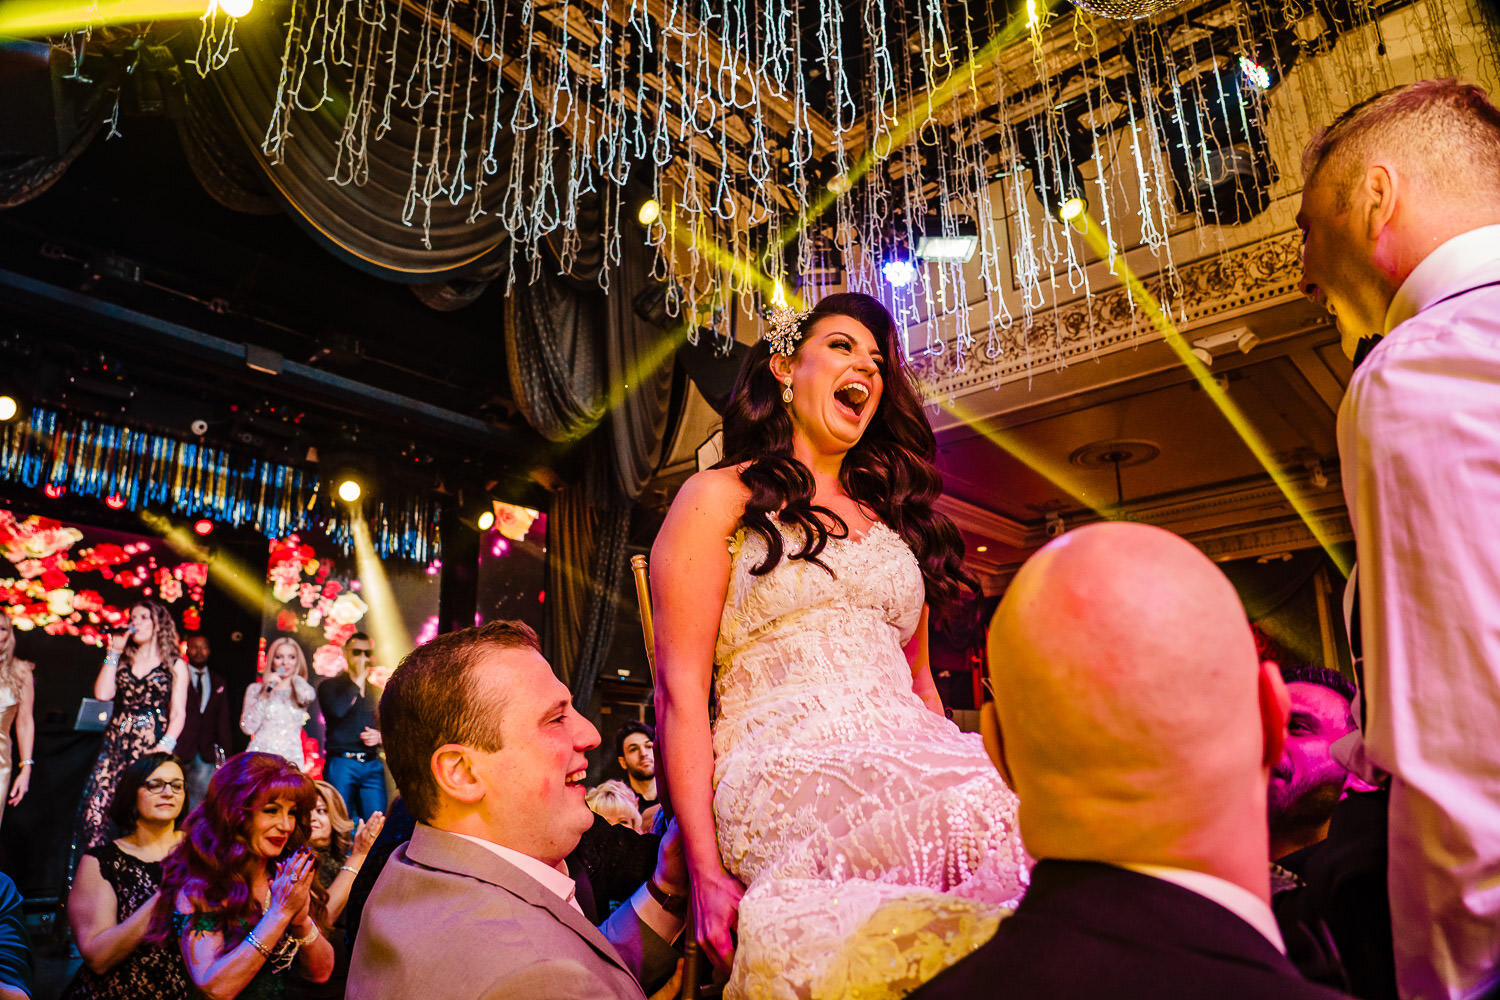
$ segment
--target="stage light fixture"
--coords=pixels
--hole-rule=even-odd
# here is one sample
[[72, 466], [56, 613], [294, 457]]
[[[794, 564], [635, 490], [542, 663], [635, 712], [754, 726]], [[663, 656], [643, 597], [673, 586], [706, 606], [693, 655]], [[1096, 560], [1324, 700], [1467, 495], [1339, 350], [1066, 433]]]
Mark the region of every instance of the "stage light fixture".
[[104, 499], [105, 505], [112, 510], [122, 510], [126, 505], [126, 500], [119, 494], [112, 494]]
[[926, 234], [918, 239], [915, 254], [919, 259], [936, 262], [953, 263], [967, 262], [972, 258], [978, 243], [978, 226], [972, 218], [960, 217], [954, 220], [946, 233], [939, 217], [929, 215], [926, 225]]
[[889, 257], [882, 265], [881, 271], [886, 281], [895, 288], [903, 288], [911, 285], [917, 278], [917, 269], [908, 257], [901, 255]]
[[65, 487], [59, 484], [48, 483], [43, 488], [43, 492], [46, 497], [50, 499], [59, 499], [65, 495], [67, 491]]
[[486, 532], [493, 528], [495, 521], [495, 515], [492, 508], [480, 514], [476, 522], [478, 529], [482, 532]]
[[13, 396], [7, 395], [0, 395], [0, 422], [8, 421], [14, 418], [19, 412], [19, 403]]
[[227, 15], [233, 18], [240, 18], [248, 15], [253, 5], [253, 0], [213, 0], [214, 4]]
[[348, 503], [352, 503], [358, 500], [363, 492], [359, 483], [350, 477], [341, 481], [337, 488], [337, 494], [340, 499]]
[[1070, 223], [1084, 215], [1089, 206], [1085, 187], [1077, 168], [1073, 164], [1059, 161], [1033, 166], [1033, 189], [1038, 201], [1048, 213], [1066, 223]]
[[214, 529], [214, 521], [207, 519], [200, 519], [193, 524], [193, 529], [196, 534], [200, 536], [206, 536], [212, 533]]
[[638, 210], [637, 219], [642, 226], [649, 226], [659, 220], [661, 213], [661, 204], [655, 199], [647, 199]]

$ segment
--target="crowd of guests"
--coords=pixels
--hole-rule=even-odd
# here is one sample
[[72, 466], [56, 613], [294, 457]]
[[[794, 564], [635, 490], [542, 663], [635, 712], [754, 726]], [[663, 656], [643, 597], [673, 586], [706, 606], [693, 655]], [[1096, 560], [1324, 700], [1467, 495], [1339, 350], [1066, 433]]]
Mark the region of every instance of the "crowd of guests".
[[[231, 710], [224, 676], [208, 668], [212, 649], [206, 636], [194, 632], [183, 641], [168, 610], [157, 602], [145, 599], [129, 609], [128, 626], [112, 636], [92, 690], [93, 697], [112, 706], [99, 752], [89, 775], [79, 807], [68, 864], [71, 873], [79, 856], [109, 841], [109, 807], [118, 777], [130, 763], [151, 752], [175, 753], [184, 768], [188, 808], [204, 799], [211, 775], [232, 751]], [[343, 647], [348, 670], [313, 687], [303, 646], [292, 636], [280, 636], [268, 643], [262, 675], [246, 689], [238, 718], [250, 750], [275, 754], [305, 772], [315, 763], [305, 751], [310, 730], [326, 732], [324, 773], [356, 821], [378, 816], [385, 807], [387, 795], [375, 709], [379, 692], [367, 681], [374, 647], [367, 635], [357, 632]], [[21, 761], [9, 793], [15, 803], [25, 794], [32, 762], [31, 665], [16, 658], [9, 619], [5, 617], [0, 644], [0, 718], [7, 742], [13, 715]], [[309, 727], [312, 712], [318, 712], [320, 725]], [[0, 760], [9, 765], [8, 746]]]

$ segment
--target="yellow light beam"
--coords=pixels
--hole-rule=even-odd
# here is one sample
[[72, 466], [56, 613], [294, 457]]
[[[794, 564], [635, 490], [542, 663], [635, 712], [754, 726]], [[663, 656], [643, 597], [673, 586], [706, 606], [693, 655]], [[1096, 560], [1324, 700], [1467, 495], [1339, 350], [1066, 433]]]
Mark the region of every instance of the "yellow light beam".
[[1015, 436], [995, 427], [987, 425], [984, 419], [969, 412], [957, 401], [939, 403], [942, 407], [993, 445], [1016, 459], [1060, 489], [1080, 505], [1104, 519], [1112, 519], [1119, 516], [1115, 509], [1092, 498], [1087, 488], [1079, 482], [1074, 471], [1051, 456], [1025, 445]]
[[173, 523], [164, 516], [144, 509], [139, 515], [142, 521], [177, 553], [193, 561], [207, 563], [214, 584], [225, 591], [236, 602], [259, 618], [263, 612], [267, 586], [264, 570], [257, 572], [247, 568], [221, 550], [205, 548], [187, 528]]
[[376, 664], [393, 667], [412, 649], [413, 645], [382, 564], [374, 548], [368, 525], [362, 515], [361, 506], [357, 503], [350, 508], [351, 532], [358, 576], [362, 584], [361, 596], [370, 608], [365, 620], [369, 627], [362, 629], [370, 635], [376, 652]]
[[[1319, 544], [1344, 576], [1348, 576], [1351, 569], [1310, 509], [1296, 486], [1275, 459], [1269, 445], [1222, 386], [1215, 380], [1207, 367], [1193, 355], [1190, 347], [1154, 297], [1129, 267], [1121, 254], [1112, 258], [1121, 281], [1134, 301], [1146, 314], [1161, 333], [1165, 342], [1192, 375], [1209, 399], [1216, 405], [1250, 451], [1265, 469]], [[1111, 260], [1111, 248], [1107, 238], [1090, 213], [1084, 212], [1074, 224], [1100, 259]]]
[[130, 23], [202, 17], [211, 7], [202, 0], [103, 0], [97, 3], [58, 3], [53, 0], [6, 0], [0, 3], [0, 34], [19, 38], [40, 37], [109, 24]]

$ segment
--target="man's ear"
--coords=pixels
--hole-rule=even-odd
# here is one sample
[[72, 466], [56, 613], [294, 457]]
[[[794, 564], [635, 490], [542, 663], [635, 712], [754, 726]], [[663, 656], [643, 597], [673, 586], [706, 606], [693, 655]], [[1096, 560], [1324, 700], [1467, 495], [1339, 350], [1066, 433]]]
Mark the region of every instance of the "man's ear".
[[1401, 179], [1389, 166], [1382, 164], [1372, 164], [1367, 170], [1361, 185], [1360, 192], [1364, 199], [1365, 225], [1367, 239], [1374, 243], [1390, 223], [1394, 215]]
[[458, 744], [445, 744], [435, 751], [430, 760], [430, 766], [435, 780], [442, 796], [470, 804], [478, 802], [484, 795], [484, 788], [474, 771], [468, 747]]
[[626, 760], [623, 755], [617, 757], [617, 764], [622, 770], [626, 770]]
[[1287, 727], [1290, 715], [1290, 697], [1277, 665], [1270, 661], [1263, 661], [1260, 665], [1258, 689], [1263, 737], [1263, 766], [1272, 767], [1280, 761], [1287, 737]]

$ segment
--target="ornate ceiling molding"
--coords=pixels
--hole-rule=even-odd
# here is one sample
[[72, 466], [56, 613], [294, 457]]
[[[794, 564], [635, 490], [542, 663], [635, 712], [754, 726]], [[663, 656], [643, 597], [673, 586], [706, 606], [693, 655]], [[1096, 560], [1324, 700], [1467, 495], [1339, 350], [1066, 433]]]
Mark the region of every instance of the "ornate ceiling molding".
[[[950, 351], [937, 356], [922, 355], [913, 364], [931, 397], [958, 396], [1032, 376], [1038, 359], [1026, 345], [1055, 344], [1058, 363], [1102, 356], [1157, 341], [1162, 338], [1122, 285], [1080, 296], [1049, 311], [1036, 311], [1030, 323], [1019, 323], [1000, 334], [1005, 350], [989, 358], [976, 351], [963, 363]], [[1169, 273], [1161, 270], [1143, 281], [1170, 315], [1182, 317], [1181, 332], [1296, 298], [1300, 258], [1300, 235], [1293, 230], [1176, 268], [1175, 297], [1168, 294]]]

